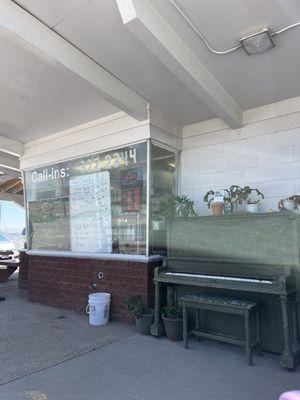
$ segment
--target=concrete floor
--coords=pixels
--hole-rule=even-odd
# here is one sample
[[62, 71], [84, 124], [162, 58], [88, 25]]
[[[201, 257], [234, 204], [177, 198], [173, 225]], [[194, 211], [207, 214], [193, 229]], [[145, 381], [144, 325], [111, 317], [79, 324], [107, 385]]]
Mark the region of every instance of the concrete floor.
[[141, 400], [159, 399], [168, 400], [277, 400], [280, 393], [286, 390], [300, 388], [300, 366], [295, 373], [280, 369], [278, 356], [266, 354], [262, 357], [254, 356], [254, 366], [247, 367], [242, 349], [235, 346], [219, 344], [209, 341], [190, 341], [190, 350], [184, 350], [181, 343], [173, 343], [164, 338], [160, 339], [137, 335], [131, 326], [113, 323], [105, 327], [89, 327], [86, 317], [69, 312], [30, 303], [16, 291], [14, 282], [10, 281], [4, 286], [0, 284], [0, 294], [7, 296], [6, 302], [0, 303], [1, 338], [0, 347], [1, 360], [0, 379], [0, 400], [7, 400]]

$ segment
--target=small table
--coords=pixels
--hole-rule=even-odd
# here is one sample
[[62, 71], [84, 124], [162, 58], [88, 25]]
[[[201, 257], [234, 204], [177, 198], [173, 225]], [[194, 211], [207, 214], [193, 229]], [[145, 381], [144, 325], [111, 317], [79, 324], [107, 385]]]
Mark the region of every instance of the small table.
[[[254, 346], [257, 348], [260, 355], [262, 354], [261, 349], [261, 336], [260, 327], [259, 306], [259, 302], [249, 301], [248, 300], [225, 297], [193, 294], [195, 295], [187, 295], [180, 298], [179, 301], [183, 308], [183, 338], [185, 348], [188, 348], [188, 335], [191, 334], [197, 337], [202, 337], [237, 345], [244, 346], [246, 353], [247, 364], [252, 365], [252, 350]], [[243, 316], [245, 324], [245, 340], [241, 340], [237, 338], [219, 333], [201, 330], [200, 327], [199, 309], [233, 314]], [[187, 308], [192, 308], [196, 310], [196, 327], [190, 332], [188, 332], [188, 325]], [[254, 344], [251, 342], [250, 317], [253, 312], [256, 318], [256, 340]]]

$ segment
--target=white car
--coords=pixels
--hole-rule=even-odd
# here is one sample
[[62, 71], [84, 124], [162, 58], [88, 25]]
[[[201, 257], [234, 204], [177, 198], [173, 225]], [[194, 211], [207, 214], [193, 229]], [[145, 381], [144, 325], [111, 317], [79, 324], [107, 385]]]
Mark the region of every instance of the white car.
[[4, 235], [0, 233], [0, 253], [14, 253], [16, 249], [14, 243], [11, 241]]

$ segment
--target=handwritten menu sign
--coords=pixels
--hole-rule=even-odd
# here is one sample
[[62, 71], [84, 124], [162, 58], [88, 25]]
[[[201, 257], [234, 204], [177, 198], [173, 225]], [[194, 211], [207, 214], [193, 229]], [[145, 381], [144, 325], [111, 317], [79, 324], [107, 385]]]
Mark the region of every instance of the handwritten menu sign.
[[100, 172], [78, 176], [70, 178], [70, 216], [71, 248], [72, 251], [92, 252], [106, 252], [110, 253], [112, 249], [111, 207], [110, 190], [110, 179], [109, 170]]

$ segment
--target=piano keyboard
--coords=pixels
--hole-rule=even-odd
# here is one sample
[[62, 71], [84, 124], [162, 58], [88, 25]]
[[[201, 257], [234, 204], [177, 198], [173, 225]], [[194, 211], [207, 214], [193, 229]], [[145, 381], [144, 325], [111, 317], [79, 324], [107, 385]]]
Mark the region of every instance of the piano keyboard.
[[171, 272], [166, 272], [165, 275], [174, 276], [190, 277], [195, 278], [207, 279], [232, 281], [243, 282], [251, 283], [268, 284], [273, 284], [273, 280], [266, 279], [248, 278], [234, 277], [214, 275], [194, 274], [189, 273]]

